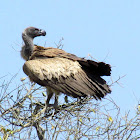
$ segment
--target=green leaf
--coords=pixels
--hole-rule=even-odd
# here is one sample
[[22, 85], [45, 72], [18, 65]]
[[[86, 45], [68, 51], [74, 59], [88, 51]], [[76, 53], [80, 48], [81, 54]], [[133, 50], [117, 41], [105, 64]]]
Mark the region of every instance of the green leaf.
[[110, 118], [109, 116], [108, 121], [113, 122], [113, 120], [111, 116]]
[[23, 81], [27, 78], [25, 77], [24, 77], [19, 80]]
[[79, 121], [82, 122], [82, 118], [79, 118]]
[[93, 109], [90, 110], [94, 112], [92, 113], [96, 113], [97, 112]]
[[138, 111], [140, 111], [140, 103], [138, 106]]
[[6, 129], [6, 132], [10, 132], [11, 130], [10, 129]]
[[99, 125], [97, 128], [96, 126], [96, 131], [99, 131], [100, 127]]
[[14, 132], [15, 131], [10, 131], [10, 134], [13, 134]]
[[43, 91], [42, 94], [45, 98], [46, 96], [46, 95]]

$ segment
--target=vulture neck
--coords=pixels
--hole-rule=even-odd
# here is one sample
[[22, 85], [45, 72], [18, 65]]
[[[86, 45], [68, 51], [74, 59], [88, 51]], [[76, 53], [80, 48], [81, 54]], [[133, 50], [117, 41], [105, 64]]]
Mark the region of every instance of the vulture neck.
[[24, 33], [22, 35], [23, 40], [25, 44], [22, 48], [21, 52], [21, 56], [26, 60], [29, 60], [29, 56], [30, 57], [32, 53], [34, 48], [33, 40], [34, 39]]

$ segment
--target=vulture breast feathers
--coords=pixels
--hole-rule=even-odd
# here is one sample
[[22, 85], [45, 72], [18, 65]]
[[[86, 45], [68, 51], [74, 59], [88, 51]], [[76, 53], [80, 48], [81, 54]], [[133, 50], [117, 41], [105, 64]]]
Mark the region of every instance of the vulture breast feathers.
[[60, 92], [65, 94], [76, 98], [77, 97], [94, 96], [95, 99], [100, 99], [106, 95], [106, 94], [111, 92], [111, 91], [105, 80], [100, 77], [103, 76], [110, 76], [111, 68], [109, 64], [105, 64], [104, 62], [96, 62], [91, 60], [87, 60], [83, 58], [80, 58], [72, 54], [68, 53], [67, 53], [63, 50], [57, 48], [53, 48], [49, 47], [47, 48], [39, 46], [34, 46], [34, 48], [31, 55], [27, 61], [25, 63], [23, 67], [23, 71], [29, 76], [30, 80], [35, 82], [39, 84], [40, 85], [51, 88], [60, 93]]

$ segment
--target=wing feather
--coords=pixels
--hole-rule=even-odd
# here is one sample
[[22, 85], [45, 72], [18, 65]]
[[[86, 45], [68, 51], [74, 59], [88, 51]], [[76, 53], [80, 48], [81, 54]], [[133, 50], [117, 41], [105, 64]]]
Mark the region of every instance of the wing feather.
[[102, 78], [94, 76], [94, 78], [86, 73], [85, 72], [81, 67], [81, 64], [80, 66], [79, 62], [64, 58], [56, 57], [52, 58], [44, 59], [37, 59], [26, 61], [23, 67], [24, 72], [28, 75], [31, 80], [43, 86], [48, 86], [58, 91], [63, 93], [74, 97], [78, 97], [90, 95], [95, 97], [95, 99], [103, 97], [106, 93], [110, 92], [110, 90], [106, 83]]
[[102, 76], [110, 76], [111, 72], [111, 67], [110, 65], [103, 62], [96, 62], [92, 60], [87, 60], [83, 58], [77, 57], [76, 55], [68, 53], [63, 50], [56, 48], [54, 48], [50, 47], [46, 48], [39, 46], [35, 46], [33, 53], [30, 58], [30, 60], [37, 59], [40, 57], [48, 58], [52, 58], [56, 57], [65, 58], [75, 61], [78, 61], [80, 65], [81, 65], [83, 70], [90, 73], [94, 73], [95, 75]]

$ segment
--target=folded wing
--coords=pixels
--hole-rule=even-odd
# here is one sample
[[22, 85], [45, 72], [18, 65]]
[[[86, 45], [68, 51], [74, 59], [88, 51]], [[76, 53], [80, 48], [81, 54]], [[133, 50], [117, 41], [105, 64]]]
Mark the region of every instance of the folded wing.
[[[68, 95], [74, 97], [84, 97], [90, 95], [90, 96], [94, 96], [95, 99], [100, 99], [106, 95], [107, 93], [111, 92], [108, 86], [104, 80], [97, 74], [95, 74], [95, 72], [91, 73], [92, 70], [88, 70], [88, 67], [91, 68], [88, 66], [83, 66], [86, 64], [86, 60], [84, 58], [84, 64], [82, 65], [80, 64], [80, 60], [78, 61], [75, 59], [81, 59], [72, 54], [72, 58], [69, 53], [67, 56], [61, 49], [59, 53], [55, 50], [57, 53], [48, 53], [47, 50], [44, 50], [44, 55], [42, 52], [41, 55], [40, 55], [35, 52], [39, 52], [38, 53], [41, 51], [34, 51], [33, 55], [31, 56], [30, 60], [26, 61], [23, 67], [24, 72], [28, 75], [31, 80], [43, 86], [48, 86], [57, 91]], [[51, 50], [51, 49], [49, 50], [54, 51], [53, 49]]]

